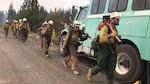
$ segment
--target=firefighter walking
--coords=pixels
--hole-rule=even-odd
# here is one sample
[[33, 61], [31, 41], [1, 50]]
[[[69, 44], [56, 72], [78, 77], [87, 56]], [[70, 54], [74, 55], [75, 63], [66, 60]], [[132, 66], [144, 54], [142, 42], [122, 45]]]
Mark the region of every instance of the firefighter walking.
[[15, 19], [12, 24], [12, 27], [13, 37], [16, 38], [16, 33], [17, 35], [16, 29], [17, 31], [17, 25], [16, 27], [17, 21]]
[[45, 25], [41, 30], [42, 42], [42, 46], [44, 46], [45, 57], [48, 58], [49, 56], [48, 50], [50, 45], [51, 41], [55, 40], [54, 37], [55, 39], [55, 34], [54, 23], [52, 20], [48, 21], [47, 25], [45, 22]]
[[20, 26], [20, 38], [23, 43], [27, 40], [28, 36], [28, 31], [29, 33], [30, 29], [29, 23], [28, 23], [26, 18], [23, 18], [23, 21], [21, 25]]
[[40, 50], [43, 50], [43, 46], [44, 48], [43, 43], [43, 39], [45, 31], [43, 32], [42, 30], [46, 29], [47, 25], [47, 21], [43, 22], [41, 27], [38, 29], [39, 33], [41, 46]]
[[[63, 63], [65, 68], [66, 67], [67, 69], [68, 65], [68, 63], [71, 59], [72, 65], [71, 63], [71, 67], [73, 74], [78, 75], [80, 74], [78, 70], [78, 57], [76, 51], [78, 47], [78, 39], [80, 38], [82, 40], [86, 40], [88, 36], [88, 35], [83, 36], [80, 34], [79, 33], [79, 28], [80, 24], [79, 21], [75, 21], [74, 23], [74, 27], [73, 25], [72, 29], [70, 29], [65, 38], [62, 48], [62, 50], [68, 50], [68, 53], [66, 57], [65, 56]], [[65, 49], [66, 48], [68, 49]]]
[[[118, 12], [113, 12], [110, 16], [110, 22], [108, 23], [109, 25], [106, 24], [102, 26], [99, 36], [100, 48], [97, 53], [97, 65], [94, 67], [89, 69], [88, 71], [87, 78], [89, 81], [92, 80], [92, 76], [96, 75], [99, 72], [104, 69], [106, 70], [107, 79], [106, 84], [113, 84], [113, 75], [114, 77], [113, 71], [114, 73], [116, 63], [117, 57], [116, 47], [117, 41], [115, 37], [115, 36], [119, 35], [117, 33], [116, 25], [119, 25], [119, 21], [120, 15]], [[112, 30], [110, 28], [111, 26]]]
[[12, 25], [10, 25], [8, 20], [5, 20], [5, 23], [3, 25], [4, 32], [5, 34], [5, 38], [9, 37], [8, 36], [8, 31], [11, 26]]

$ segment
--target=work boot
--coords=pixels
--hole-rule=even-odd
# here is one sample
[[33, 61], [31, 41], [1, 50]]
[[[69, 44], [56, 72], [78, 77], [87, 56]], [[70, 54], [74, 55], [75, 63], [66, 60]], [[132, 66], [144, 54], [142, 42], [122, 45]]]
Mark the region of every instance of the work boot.
[[68, 65], [66, 61], [63, 61], [63, 64], [65, 68], [68, 68]]
[[48, 58], [49, 56], [47, 53], [45, 57]]
[[43, 51], [43, 48], [41, 48], [40, 51]]
[[78, 75], [80, 75], [80, 73], [78, 72], [79, 71], [73, 70], [73, 74]]
[[93, 80], [92, 79], [91, 68], [88, 70], [87, 79], [89, 81]]

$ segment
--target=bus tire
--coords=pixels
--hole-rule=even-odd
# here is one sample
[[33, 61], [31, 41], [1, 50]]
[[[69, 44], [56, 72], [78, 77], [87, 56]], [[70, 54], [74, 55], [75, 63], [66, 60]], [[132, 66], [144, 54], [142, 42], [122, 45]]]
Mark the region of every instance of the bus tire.
[[143, 64], [141, 60], [140, 59], [139, 53], [138, 52], [133, 46], [126, 44], [121, 44], [120, 46], [119, 44], [117, 51], [118, 49], [117, 60], [116, 67], [114, 73], [115, 78], [119, 81], [126, 84], [130, 84], [137, 80], [141, 75], [143, 70]]

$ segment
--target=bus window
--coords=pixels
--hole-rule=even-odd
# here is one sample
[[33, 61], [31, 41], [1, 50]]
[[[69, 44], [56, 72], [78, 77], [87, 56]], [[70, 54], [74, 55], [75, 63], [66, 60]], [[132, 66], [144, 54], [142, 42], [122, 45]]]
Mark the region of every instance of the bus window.
[[96, 14], [98, 9], [99, 0], [93, 0], [91, 12], [92, 14]]
[[117, 11], [125, 11], [127, 7], [128, 1], [129, 0], [119, 0], [118, 4]]
[[109, 6], [109, 10], [110, 12], [115, 11], [116, 11], [118, 2], [118, 0], [110, 0]]
[[103, 13], [105, 9], [106, 0], [93, 0], [91, 12], [91, 14], [96, 14]]
[[146, 8], [149, 9], [150, 9], [150, 0], [147, 0], [146, 4]]
[[141, 10], [150, 9], [150, 0], [133, 0], [132, 9], [135, 10]]
[[140, 10], [144, 9], [145, 1], [146, 0], [133, 0], [133, 8], [132, 6], [133, 10]]
[[108, 11], [111, 12], [116, 11], [120, 11], [118, 12], [122, 11], [125, 11], [127, 7], [128, 1], [129, 0], [110, 0], [109, 7]]
[[103, 13], [105, 9], [106, 0], [100, 0], [98, 11], [98, 13]]

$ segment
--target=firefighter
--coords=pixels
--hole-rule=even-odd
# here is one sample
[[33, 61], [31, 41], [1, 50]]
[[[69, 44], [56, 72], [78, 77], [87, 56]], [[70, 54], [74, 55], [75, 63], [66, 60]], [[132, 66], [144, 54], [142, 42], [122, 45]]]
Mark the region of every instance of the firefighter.
[[19, 23], [16, 19], [16, 25], [15, 23], [16, 27], [16, 39], [20, 38], [19, 37]]
[[8, 20], [5, 20], [5, 23], [3, 24], [4, 34], [5, 32], [5, 37], [6, 39], [8, 35], [8, 31], [11, 26], [12, 25], [10, 25]]
[[19, 25], [19, 29], [18, 36], [19, 40], [21, 40], [21, 29], [23, 22], [22, 18], [21, 20], [20, 18], [18, 24]]
[[22, 42], [25, 42], [26, 41], [28, 37], [28, 33], [30, 30], [30, 28], [29, 23], [28, 23], [26, 18], [23, 18], [23, 21], [20, 25], [20, 38]]
[[120, 14], [117, 12], [113, 12], [110, 16], [110, 20], [109, 25], [107, 22], [106, 24], [102, 26], [99, 36], [99, 40], [100, 46], [99, 46], [100, 48], [97, 53], [98, 53], [97, 56], [98, 54], [97, 59], [97, 65], [92, 68], [91, 67], [88, 71], [87, 78], [89, 81], [92, 80], [92, 76], [96, 75], [99, 72], [104, 69], [106, 70], [107, 80], [106, 84], [113, 84], [113, 75], [114, 77], [113, 71], [114, 73], [117, 57], [116, 49], [117, 43], [118, 43], [116, 38], [114, 37], [118, 35], [116, 27], [116, 25], [119, 25]]
[[65, 68], [66, 67], [67, 69], [68, 65], [68, 63], [71, 59], [72, 64], [71, 67], [73, 74], [78, 75], [80, 74], [78, 70], [78, 57], [76, 51], [77, 51], [78, 43], [78, 39], [80, 38], [82, 40], [86, 40], [88, 36], [87, 34], [83, 36], [81, 36], [83, 35], [78, 33], [80, 33], [79, 30], [80, 22], [79, 21], [75, 21], [74, 24], [75, 25], [71, 28], [69, 30], [66, 36], [61, 50], [63, 51], [64, 50], [68, 50], [68, 52], [66, 56], [66, 58], [65, 56], [63, 63]]
[[45, 57], [48, 58], [49, 56], [48, 51], [51, 41], [53, 41], [55, 37], [55, 35], [54, 22], [51, 20], [49, 20], [46, 27], [44, 27], [41, 31], [43, 39], [43, 44], [45, 53]]
[[44, 35], [42, 31], [43, 30], [47, 27], [47, 21], [46, 21], [44, 22], [43, 22], [41, 27], [38, 29], [40, 34], [40, 40], [41, 46], [40, 50], [43, 50], [43, 37]]
[[15, 19], [12, 24], [13, 37], [16, 38], [16, 37], [17, 25], [16, 27], [17, 21]]

